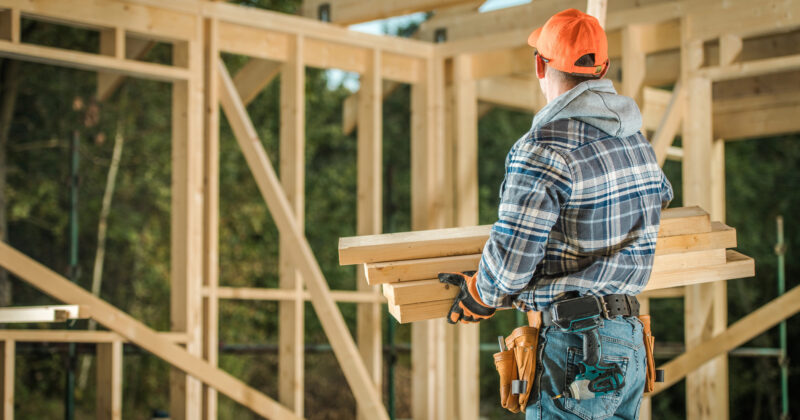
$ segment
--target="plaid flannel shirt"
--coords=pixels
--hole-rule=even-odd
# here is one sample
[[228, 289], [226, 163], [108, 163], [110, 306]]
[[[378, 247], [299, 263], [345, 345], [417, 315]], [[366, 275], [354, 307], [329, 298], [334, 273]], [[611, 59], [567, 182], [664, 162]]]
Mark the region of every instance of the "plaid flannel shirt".
[[613, 137], [590, 125], [574, 119], [562, 119], [550, 122], [528, 133], [515, 143], [507, 157], [505, 178], [500, 189], [499, 219], [493, 226], [479, 265], [477, 286], [482, 300], [492, 307], [508, 306], [510, 299], [522, 304], [521, 309], [545, 310], [559, 293], [572, 290], [599, 296], [611, 294], [637, 294], [643, 290], [650, 276], [662, 209], [673, 199], [672, 187], [659, 166], [651, 146], [640, 132], [625, 138]]

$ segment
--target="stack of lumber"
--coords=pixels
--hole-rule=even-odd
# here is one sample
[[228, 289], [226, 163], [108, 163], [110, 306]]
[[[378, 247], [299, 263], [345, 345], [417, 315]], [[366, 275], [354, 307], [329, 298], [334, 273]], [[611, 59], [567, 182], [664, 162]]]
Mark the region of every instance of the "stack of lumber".
[[[437, 281], [437, 273], [476, 270], [480, 260], [480, 255], [489, 236], [491, 225], [341, 238], [339, 244], [339, 257], [341, 265], [362, 264], [369, 285], [382, 285], [384, 294], [388, 300], [389, 312], [401, 323], [445, 317], [459, 289]], [[754, 263], [752, 259], [728, 248], [736, 247], [736, 230], [722, 223], [711, 221], [708, 213], [698, 207], [686, 207], [663, 210], [652, 274], [645, 291], [754, 276]]]

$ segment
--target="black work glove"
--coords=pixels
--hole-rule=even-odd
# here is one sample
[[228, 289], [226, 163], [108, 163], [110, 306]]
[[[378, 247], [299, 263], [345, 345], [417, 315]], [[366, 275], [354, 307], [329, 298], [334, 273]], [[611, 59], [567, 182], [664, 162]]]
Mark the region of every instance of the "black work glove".
[[440, 282], [452, 285], [459, 287], [459, 292], [455, 299], [447, 317], [448, 323], [454, 324], [458, 322], [467, 323], [475, 323], [493, 316], [496, 310], [483, 302], [478, 294], [476, 282], [477, 279], [475, 271], [460, 273], [439, 273], [438, 277]]

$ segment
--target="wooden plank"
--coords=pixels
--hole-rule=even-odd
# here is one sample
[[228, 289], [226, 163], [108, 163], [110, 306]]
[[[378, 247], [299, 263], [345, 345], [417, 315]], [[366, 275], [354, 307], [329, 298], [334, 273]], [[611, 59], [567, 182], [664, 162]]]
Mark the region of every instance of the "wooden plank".
[[260, 93], [281, 71], [281, 63], [273, 61], [257, 58], [251, 58], [236, 74], [233, 80], [237, 90], [245, 105], [253, 101]]
[[[216, 292], [219, 284], [219, 134], [219, 99], [216, 70], [219, 62], [218, 35], [218, 25], [215, 19], [207, 19], [204, 26], [204, 81], [205, 85], [204, 106], [204, 134], [203, 181], [204, 185], [203, 212], [203, 289], [207, 291], [202, 296], [203, 307], [202, 312], [202, 357], [213, 366], [218, 366], [219, 338], [219, 300]], [[218, 395], [212, 387], [204, 385], [202, 391], [202, 420], [216, 420], [218, 409]]]
[[[476, 254], [482, 251], [491, 229], [491, 225], [450, 228], [422, 231], [339, 238], [339, 257], [341, 265], [390, 261], [410, 260], [414, 259]], [[666, 208], [662, 213], [659, 237], [664, 237], [711, 232], [712, 228], [708, 214], [699, 207]]]
[[[543, 0], [497, 10], [455, 15], [422, 24], [420, 30], [422, 34], [420, 38], [432, 41], [433, 34], [436, 29], [443, 28], [447, 30], [448, 42], [442, 45], [439, 52], [449, 57], [468, 52], [500, 50], [525, 46], [528, 34], [535, 28], [543, 25], [550, 16], [567, 8], [585, 9], [588, 0]], [[682, 15], [680, 2], [669, 1], [652, 4], [638, 4], [634, 1], [617, 1], [608, 4], [605, 27], [607, 33], [612, 33], [630, 24], [658, 24], [675, 25], [673, 21]], [[675, 41], [663, 39], [667, 42], [664, 48], [676, 48], [668, 46]], [[669, 30], [659, 30], [658, 32], [666, 34]]]
[[388, 300], [390, 305], [402, 305], [440, 300], [445, 300], [449, 299], [452, 304], [452, 300], [458, 294], [459, 289], [451, 285], [442, 283], [437, 279], [430, 279], [396, 283], [387, 283], [382, 286], [384, 295]]
[[[71, 342], [78, 343], [111, 343], [115, 341], [127, 342], [126, 338], [112, 331], [48, 330], [18, 330], [0, 330], [0, 340], [9, 340], [19, 342], [52, 342], [67, 343]], [[162, 339], [171, 343], [184, 343], [188, 341], [188, 337], [185, 333], [163, 332], [155, 333]]]
[[219, 36], [218, 41], [220, 51], [237, 54], [245, 55], [256, 58], [275, 61], [283, 61], [287, 59], [290, 49], [289, 44], [292, 37], [284, 33], [256, 28], [223, 21], [220, 21], [218, 30]]
[[658, 289], [649, 291], [645, 291], [641, 293], [638, 297], [640, 299], [648, 299], [671, 298], [683, 298], [685, 295], [685, 287], [676, 287], [674, 288], [670, 288]]
[[[217, 289], [217, 295], [219, 299], [252, 300], [279, 301], [290, 300], [292, 301], [298, 299], [298, 295], [297, 291], [293, 290], [270, 288], [230, 287], [221, 287]], [[336, 302], [349, 303], [385, 303], [385, 299], [381, 295], [370, 292], [343, 290], [331, 290], [331, 296]], [[311, 301], [311, 294], [307, 291], [303, 291], [299, 295], [302, 300], [307, 301]]]
[[300, 228], [292, 216], [292, 210], [257, 134], [225, 68], [221, 66], [219, 70], [220, 78], [220, 93], [222, 106], [253, 175], [281, 234], [291, 239], [285, 243], [287, 254], [294, 256], [294, 264], [300, 271], [311, 295], [311, 301], [347, 380], [350, 385], [356, 400], [364, 410], [377, 419], [389, 419], [379, 394], [375, 391], [368, 373], [341, 314], [332, 297], [327, 283], [307, 241]]
[[444, 257], [365, 264], [366, 280], [368, 285], [373, 285], [413, 280], [420, 280], [434, 278], [438, 272], [462, 272], [476, 269], [481, 257], [480, 253], [470, 255], [461, 255], [450, 257]]
[[726, 34], [734, 34], [745, 37], [787, 30], [797, 27], [800, 22], [800, 4], [794, 1], [772, 0], [763, 0], [756, 2], [745, 0], [713, 0], [707, 1], [686, 3], [687, 31], [691, 40], [698, 40], [702, 41], [714, 39]]
[[[173, 83], [171, 111], [172, 125], [170, 267], [170, 324], [173, 331], [186, 332], [191, 339], [186, 345], [186, 350], [193, 355], [202, 356], [202, 300], [201, 291], [203, 275], [203, 233], [205, 229], [203, 217], [204, 124], [204, 109], [203, 50], [202, 35], [198, 35], [195, 41], [174, 43], [172, 52], [174, 65], [188, 70], [192, 76], [187, 80]], [[202, 399], [202, 384], [197, 380], [174, 368], [170, 373], [170, 415], [173, 420], [196, 419], [201, 417]], [[197, 31], [202, 34], [203, 26], [197, 26]]]
[[122, 341], [117, 340], [109, 343], [101, 343], [97, 344], [97, 353], [96, 357], [97, 373], [97, 391], [96, 418], [99, 420], [120, 420], [122, 411], [122, 383], [123, 367], [122, 363], [123, 351]]
[[665, 370], [665, 382], [656, 384], [656, 388], [652, 395], [658, 394], [681, 380], [689, 373], [694, 371], [709, 361], [734, 349], [749, 341], [774, 326], [781, 321], [792, 316], [800, 311], [800, 287], [796, 287], [759, 308], [730, 326], [723, 332], [697, 346], [660, 367]]
[[[400, 291], [406, 296], [421, 296], [428, 301], [405, 304], [393, 304], [390, 298], [389, 307], [390, 313], [401, 323], [412, 322], [445, 317], [452, 304], [454, 295], [452, 290], [444, 288], [443, 284], [434, 285], [438, 280], [426, 280], [394, 284], [383, 284], [384, 290], [393, 288], [394, 298], [401, 297]], [[750, 277], [754, 276], [754, 263], [753, 259], [731, 250], [726, 253], [727, 261], [723, 264], [668, 271], [654, 272], [644, 290], [649, 291], [739, 278]]]
[[0, 395], [2, 407], [0, 410], [0, 419], [5, 420], [13, 420], [14, 416], [14, 398], [15, 370], [15, 352], [16, 350], [15, 341], [8, 339], [4, 339], [0, 344]]
[[121, 59], [83, 52], [66, 50], [52, 47], [24, 44], [16, 44], [9, 41], [0, 40], [0, 57], [8, 58], [91, 71], [99, 71], [159, 81], [179, 81], [188, 79], [191, 75], [187, 69], [126, 59]]
[[[292, 210], [291, 216], [302, 234], [305, 224], [305, 85], [305, 52], [306, 40], [301, 36], [289, 38], [287, 46], [287, 58], [281, 69], [280, 90], [280, 143], [279, 165], [281, 185]], [[304, 347], [305, 322], [304, 307], [305, 303], [300, 296], [303, 291], [303, 279], [297, 269], [288, 244], [292, 240], [282, 233], [280, 239], [280, 288], [295, 291], [295, 301], [280, 301], [279, 309], [279, 401], [288, 407], [292, 407], [296, 415], [304, 417]]]
[[[269, 418], [273, 417], [297, 419], [293, 414], [273, 400], [245, 384], [231, 375], [209, 364], [196, 355], [171, 342], [160, 334], [46, 267], [31, 259], [5, 243], [0, 243], [0, 265], [36, 288], [58, 300], [73, 303], [87, 307], [93, 319], [121, 336], [179, 369], [200, 380], [260, 415]], [[77, 331], [64, 332], [64, 334], [77, 334]], [[3, 331], [2, 334], [8, 334], [12, 331]]]
[[389, 304], [388, 309], [391, 315], [400, 323], [407, 323], [428, 320], [445, 317], [453, 303], [452, 299], [417, 303], [405, 305], [395, 305]]
[[[428, 279], [433, 278], [440, 272], [455, 272], [476, 270], [480, 259], [481, 254], [472, 254], [447, 257], [440, 257], [364, 264], [363, 268], [367, 275], [367, 282], [371, 285], [404, 281]], [[659, 237], [656, 244], [656, 256], [730, 248], [735, 248], [737, 244], [735, 229], [718, 222], [713, 222], [711, 232]]]
[[169, 41], [184, 41], [194, 39], [199, 40], [198, 31], [200, 22], [195, 13], [188, 13], [184, 11], [177, 11], [155, 5], [135, 4], [135, 2], [109, 1], [99, 2], [91, 0], [71, 0], [67, 2], [60, 0], [3, 0], [3, 7], [11, 7], [19, 10], [24, 15], [40, 20], [57, 23], [61, 25], [83, 27], [99, 30], [110, 27], [119, 27], [129, 32], [145, 34], [154, 39]]
[[59, 322], [64, 322], [70, 319], [78, 319], [87, 318], [87, 311], [81, 308], [77, 305], [51, 305], [47, 306], [15, 307], [8, 307], [0, 308], [0, 323], [35, 323], [44, 322], [48, 323]]
[[222, 3], [203, 2], [200, 7], [204, 16], [213, 16], [221, 21], [292, 35], [302, 34], [308, 38], [323, 40], [329, 42], [370, 49], [375, 48], [409, 57], [426, 58], [433, 54], [434, 46], [429, 43], [407, 38], [391, 37], [362, 33], [305, 18], [272, 11], [232, 4]]
[[[383, 128], [382, 124], [383, 102], [382, 85], [382, 53], [377, 49], [370, 52], [367, 70], [361, 75], [358, 105], [357, 162], [357, 234], [376, 234], [382, 232], [383, 193], [382, 158]], [[382, 359], [383, 352], [382, 315], [382, 305], [375, 303], [357, 305], [357, 339], [360, 353], [371, 376], [375, 390], [379, 395], [382, 391], [383, 364]], [[363, 271], [359, 270], [357, 274], [357, 287], [359, 291], [379, 293], [367, 285]], [[359, 408], [357, 414], [359, 419], [369, 419], [368, 415]]]
[[794, 55], [734, 63], [726, 65], [703, 68], [697, 71], [699, 76], [715, 81], [719, 81], [743, 78], [761, 75], [786, 72], [800, 69], [800, 53]]
[[[390, 303], [398, 305], [454, 298], [459, 290], [447, 284], [440, 283], [434, 274], [431, 279], [419, 280], [407, 280], [400, 282], [383, 284], [383, 291]], [[661, 282], [663, 278], [671, 278], [675, 272], [721, 265], [725, 265], [727, 260], [725, 248], [675, 254], [657, 255], [654, 260], [651, 281]], [[477, 264], [469, 268], [469, 270], [477, 270]]]
[[302, 15], [314, 19], [320, 19], [319, 12], [319, 7], [324, 4], [329, 7], [329, 21], [341, 25], [347, 25], [408, 14], [418, 12], [429, 11], [443, 7], [447, 7], [471, 2], [474, 0], [408, 0], [401, 2], [389, 0], [374, 0], [366, 3], [359, 0], [303, 0]]
[[527, 78], [508, 76], [499, 76], [501, 77], [485, 78], [477, 81], [477, 95], [479, 101], [522, 111], [527, 112], [536, 112], [546, 105], [547, 101], [541, 92], [538, 81]]
[[[677, 236], [659, 239], [658, 243], [665, 241], [671, 241], [657, 249], [653, 271], [668, 271], [669, 267], [687, 268], [721, 263], [725, 262], [724, 249], [736, 246], [735, 229], [731, 228], [720, 223], [715, 223], [715, 230], [709, 233]], [[368, 284], [372, 285], [430, 279], [437, 277], [438, 273], [446, 272], [476, 271], [482, 254], [474, 254], [461, 256], [399, 261], [373, 264], [365, 264]]]

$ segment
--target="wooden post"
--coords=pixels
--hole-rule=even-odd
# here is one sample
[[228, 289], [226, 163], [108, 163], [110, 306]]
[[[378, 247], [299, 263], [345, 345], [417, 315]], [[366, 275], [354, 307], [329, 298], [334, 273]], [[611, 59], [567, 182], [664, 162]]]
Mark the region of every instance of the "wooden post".
[[115, 340], [109, 343], [97, 343], [97, 395], [96, 418], [99, 420], [121, 420], [122, 399], [123, 367], [122, 363], [123, 351], [123, 344], [121, 340]]
[[[453, 156], [455, 170], [454, 183], [452, 189], [455, 193], [454, 208], [456, 226], [473, 226], [478, 224], [478, 124], [476, 82], [472, 77], [472, 61], [470, 55], [458, 55], [453, 60], [453, 123], [451, 127], [454, 145]], [[479, 350], [480, 344], [479, 325], [457, 325], [457, 412], [449, 414], [463, 420], [477, 420], [480, 412], [479, 373]]]
[[634, 98], [639, 105], [642, 106], [641, 94], [646, 72], [646, 55], [642, 48], [642, 27], [639, 25], [628, 25], [622, 29], [622, 94]]
[[[304, 41], [303, 36], [290, 37], [288, 58], [282, 67], [280, 92], [281, 110], [280, 151], [280, 172], [281, 184], [292, 209], [292, 215], [302, 233], [304, 229], [305, 103], [305, 65], [303, 59]], [[304, 318], [303, 281], [289, 252], [288, 238], [281, 234], [280, 245], [280, 288], [294, 290], [297, 295], [293, 301], [282, 301], [279, 305], [279, 400], [285, 405], [293, 409], [297, 416], [303, 417], [304, 411]]]
[[[431, 56], [424, 64], [425, 80], [412, 85], [411, 94], [412, 131], [411, 141], [412, 229], [416, 230], [443, 227], [446, 216], [443, 208], [444, 200], [442, 196], [444, 177], [442, 162], [444, 158], [444, 59]], [[437, 359], [444, 356], [444, 345], [445, 325], [443, 319], [412, 324], [412, 416], [416, 419], [437, 419], [441, 413], [437, 412], [438, 394], [441, 390], [437, 386]]]
[[[358, 169], [357, 234], [361, 235], [382, 233], [382, 227], [382, 98], [381, 51], [375, 48], [371, 53], [367, 70], [361, 77], [360, 89], [358, 95], [358, 112], [357, 155]], [[382, 305], [377, 303], [358, 304], [357, 315], [357, 339], [361, 356], [375, 384], [377, 392], [382, 393], [382, 336], [381, 319]], [[380, 289], [368, 285], [363, 270], [358, 270], [357, 289], [363, 291], [371, 291], [376, 294], [380, 294]], [[359, 410], [359, 418], [366, 419], [366, 414]]]
[[0, 11], [0, 39], [6, 40], [15, 43], [19, 43], [21, 34], [20, 30], [21, 18], [20, 10], [17, 7]]
[[[203, 272], [203, 113], [204, 103], [203, 99], [202, 20], [197, 18], [197, 35], [193, 40], [175, 43], [173, 47], [173, 61], [178, 66], [188, 68], [190, 73], [189, 80], [174, 82], [172, 90], [172, 193], [171, 216], [171, 330], [178, 332], [186, 332], [189, 337], [185, 348], [192, 355], [202, 355], [202, 302], [201, 291]], [[196, 419], [201, 417], [202, 393], [201, 382], [176, 369], [171, 370], [170, 415], [173, 420]]]
[[[712, 193], [712, 145], [713, 139], [712, 126], [712, 81], [694, 75], [704, 61], [702, 40], [692, 39], [689, 29], [688, 18], [683, 18], [681, 27], [682, 43], [681, 47], [682, 79], [687, 81], [687, 104], [683, 122], [683, 185], [684, 205], [698, 205], [709, 210], [712, 215], [717, 216]], [[715, 359], [688, 376], [686, 384], [687, 402], [687, 418], [692, 420], [705, 419], [728, 419], [728, 392], [727, 355]], [[724, 289], [713, 284], [687, 286], [685, 300], [685, 338], [687, 351], [701, 344], [726, 327], [727, 304]]]
[[601, 27], [605, 28], [605, 24], [607, 12], [607, 4], [608, 0], [587, 0], [587, 9], [586, 13], [597, 18], [601, 26]]
[[[203, 233], [203, 286], [206, 291], [203, 298], [203, 358], [214, 367], [218, 365], [219, 300], [218, 296], [219, 274], [219, 113], [218, 77], [217, 70], [219, 59], [218, 40], [218, 21], [214, 18], [205, 20], [205, 100], [204, 119], [205, 123], [204, 142], [204, 167], [203, 174], [205, 183], [203, 221], [205, 227]], [[211, 387], [203, 385], [203, 420], [213, 420], [217, 418], [217, 392]]]
[[0, 420], [13, 420], [14, 416], [14, 395], [15, 373], [15, 341], [11, 340], [4, 340], [0, 345], [0, 377], [2, 381], [0, 384], [0, 396], [2, 399], [2, 408], [0, 411]]

